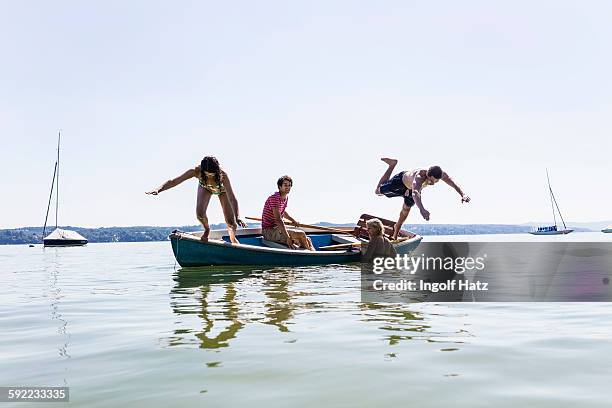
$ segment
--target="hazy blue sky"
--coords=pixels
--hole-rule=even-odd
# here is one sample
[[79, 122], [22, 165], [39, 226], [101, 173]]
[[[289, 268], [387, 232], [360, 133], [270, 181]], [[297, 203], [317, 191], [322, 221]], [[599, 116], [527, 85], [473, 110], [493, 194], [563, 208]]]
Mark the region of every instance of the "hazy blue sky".
[[[52, 176], [57, 130], [63, 129], [60, 224], [87, 226], [167, 225], [195, 224], [195, 179], [153, 198], [143, 192], [197, 164], [204, 155], [216, 155], [232, 179], [243, 215], [259, 215], [264, 199], [276, 189], [275, 181], [282, 173], [291, 175], [295, 182], [288, 210], [301, 221], [352, 221], [364, 211], [395, 219], [402, 200], [376, 197], [372, 191], [385, 167], [378, 159], [386, 155], [400, 159], [398, 170], [440, 164], [474, 200], [462, 206], [456, 193], [444, 185], [426, 189], [423, 198], [434, 223], [517, 223], [551, 218], [544, 170], [549, 167], [555, 192], [567, 220], [591, 221], [612, 218], [610, 189], [612, 104], [612, 3], [605, 1], [436, 1], [276, 1], [206, 2], [106, 1], [0, 1], [0, 99], [1, 175], [0, 228], [42, 225]], [[212, 222], [223, 221], [218, 200], [213, 198], [209, 211]], [[424, 222], [416, 210], [407, 222]]]

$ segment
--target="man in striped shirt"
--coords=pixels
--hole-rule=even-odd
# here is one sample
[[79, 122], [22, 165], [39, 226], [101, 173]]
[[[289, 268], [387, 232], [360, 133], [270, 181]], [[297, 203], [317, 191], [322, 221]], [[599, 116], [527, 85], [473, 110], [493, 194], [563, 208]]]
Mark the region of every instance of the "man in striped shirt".
[[278, 192], [269, 196], [265, 203], [262, 214], [262, 234], [264, 238], [269, 241], [285, 244], [291, 249], [296, 249], [294, 242], [298, 244], [297, 248], [304, 248], [313, 251], [315, 250], [311, 241], [302, 230], [287, 228], [283, 220], [283, 217], [292, 222], [295, 226], [299, 226], [298, 222], [286, 212], [288, 200], [288, 195], [292, 187], [292, 179], [286, 175], [279, 178], [277, 182]]

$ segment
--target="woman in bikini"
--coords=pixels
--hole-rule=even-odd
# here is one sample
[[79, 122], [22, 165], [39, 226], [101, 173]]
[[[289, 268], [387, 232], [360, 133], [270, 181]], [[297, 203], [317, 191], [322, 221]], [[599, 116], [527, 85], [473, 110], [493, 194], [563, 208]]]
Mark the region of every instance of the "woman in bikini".
[[247, 227], [247, 224], [239, 218], [239, 210], [238, 203], [233, 191], [228, 175], [220, 167], [216, 158], [212, 156], [205, 156], [200, 165], [186, 171], [181, 175], [173, 179], [168, 180], [156, 189], [145, 193], [147, 194], [156, 195], [163, 191], [170, 189], [191, 178], [197, 178], [199, 182], [197, 193], [196, 216], [204, 228], [204, 233], [201, 240], [207, 241], [209, 235], [210, 229], [206, 212], [210, 199], [212, 195], [217, 195], [220, 201], [228, 229], [230, 239], [232, 243], [238, 243], [235, 234], [237, 224], [243, 227]]

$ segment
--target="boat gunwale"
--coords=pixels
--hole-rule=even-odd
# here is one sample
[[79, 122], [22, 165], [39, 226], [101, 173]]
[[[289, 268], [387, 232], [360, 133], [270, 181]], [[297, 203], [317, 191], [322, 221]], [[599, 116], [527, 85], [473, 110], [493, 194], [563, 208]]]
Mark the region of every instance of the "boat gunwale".
[[[295, 256], [293, 255], [316, 257], [327, 257], [341, 255], [356, 256], [360, 256], [360, 251], [350, 251], [350, 246], [347, 250], [313, 251], [309, 251], [302, 249], [276, 248], [239, 243], [235, 244], [222, 240], [209, 238], [208, 242], [200, 239], [202, 232], [194, 233], [176, 231], [169, 234], [169, 240], [174, 241], [186, 240], [206, 246], [214, 246], [232, 248], [254, 252], [261, 252], [288, 255]], [[423, 239], [424, 238], [416, 233], [415, 236], [406, 240], [394, 244], [394, 247], [402, 247]], [[261, 229], [257, 228], [253, 228], [254, 231], [247, 234], [236, 235], [239, 237], [261, 236]], [[334, 234], [331, 232], [305, 228], [305, 232], [313, 234]], [[226, 230], [214, 230], [216, 236]], [[239, 232], [247, 232], [245, 229]], [[347, 233], [352, 230], [347, 229]], [[259, 230], [259, 233], [254, 232]]]
[[76, 243], [56, 244], [51, 244], [43, 242], [43, 247], [69, 247], [84, 246], [88, 244], [88, 241], [87, 241], [83, 243]]
[[575, 231], [572, 229], [568, 229], [564, 230], [546, 231], [529, 231], [529, 234], [536, 235], [566, 235]]
[[211, 239], [207, 241], [203, 241], [198, 237], [188, 233], [171, 233], [168, 237], [172, 240], [187, 240], [205, 246], [214, 246], [232, 248], [253, 252], [261, 252], [288, 255], [311, 256], [324, 257], [342, 255], [359, 255], [359, 252], [341, 251], [310, 251], [302, 249], [286, 249], [252, 245], [240, 243], [236, 244], [221, 240]]

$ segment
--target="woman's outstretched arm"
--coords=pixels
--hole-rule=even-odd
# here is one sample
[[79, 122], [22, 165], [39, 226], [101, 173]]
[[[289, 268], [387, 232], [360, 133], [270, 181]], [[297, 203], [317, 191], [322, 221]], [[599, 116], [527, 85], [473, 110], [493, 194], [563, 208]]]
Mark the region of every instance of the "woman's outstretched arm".
[[178, 177], [168, 180], [159, 187], [153, 190], [146, 192], [146, 194], [152, 195], [156, 195], [163, 191], [167, 190], [174, 187], [187, 180], [193, 177], [197, 177], [196, 176], [197, 167], [195, 170], [193, 168], [186, 171]]

